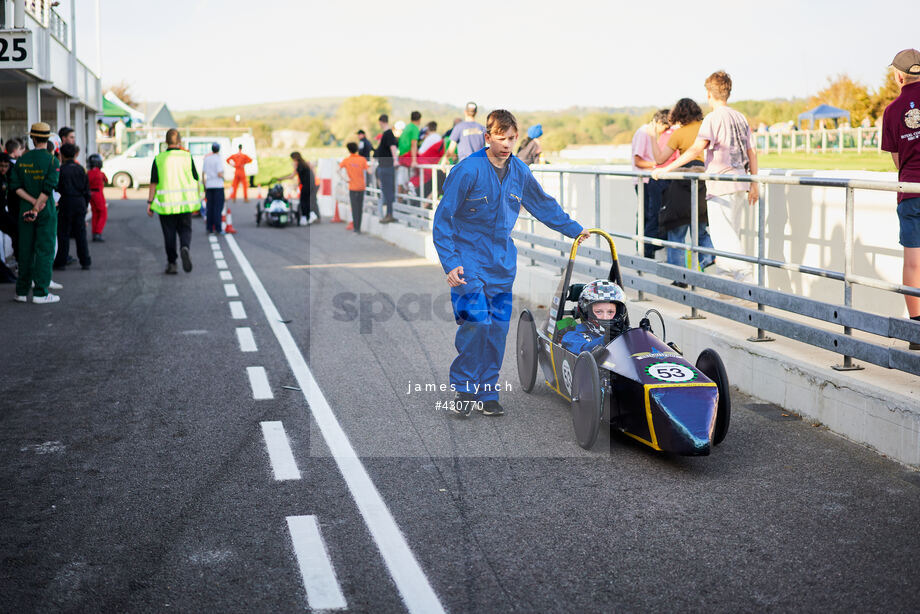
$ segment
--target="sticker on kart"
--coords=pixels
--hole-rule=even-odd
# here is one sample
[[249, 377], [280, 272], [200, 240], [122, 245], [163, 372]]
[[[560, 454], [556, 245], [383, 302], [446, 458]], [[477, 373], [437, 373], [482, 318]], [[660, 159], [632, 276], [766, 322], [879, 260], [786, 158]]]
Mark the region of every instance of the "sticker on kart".
[[645, 370], [646, 374], [655, 379], [663, 382], [672, 383], [682, 383], [689, 382], [697, 378], [696, 372], [688, 366], [672, 362], [660, 362], [649, 365]]

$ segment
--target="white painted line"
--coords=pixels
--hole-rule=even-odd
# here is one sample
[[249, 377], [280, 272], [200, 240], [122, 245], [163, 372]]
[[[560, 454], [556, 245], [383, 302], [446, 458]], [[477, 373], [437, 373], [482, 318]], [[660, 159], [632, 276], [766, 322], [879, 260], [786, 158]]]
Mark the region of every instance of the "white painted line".
[[345, 609], [347, 604], [338, 582], [315, 516], [290, 516], [286, 518], [306, 591], [309, 606], [313, 611], [326, 610]]
[[273, 399], [274, 397], [267, 376], [265, 368], [260, 366], [247, 367], [247, 372], [250, 382], [253, 394], [253, 398], [257, 400]]
[[226, 281], [232, 280], [233, 279], [232, 274], [231, 272], [227, 270], [228, 271], [220, 271], [220, 279]]
[[232, 301], [228, 304], [230, 305], [231, 315], [233, 319], [246, 319], [246, 313], [242, 301]]
[[219, 244], [216, 240], [212, 241], [211, 246], [212, 251], [219, 251], [221, 250], [221, 246]]
[[238, 289], [234, 283], [225, 283], [224, 286], [225, 293], [227, 297], [238, 297], [239, 295]]
[[212, 252], [213, 256], [214, 256], [215, 260], [223, 260], [224, 258], [222, 251], [218, 250]]
[[444, 613], [443, 607], [385, 503], [360, 460], [328, 403], [291, 334], [260, 280], [232, 235], [227, 235], [226, 240], [254, 292], [291, 368], [292, 372], [308, 403], [310, 410], [372, 536], [409, 612], [414, 613]]
[[249, 327], [238, 327], [236, 330], [241, 352], [256, 352], [257, 348], [252, 331]]
[[301, 480], [301, 474], [296, 464], [290, 445], [289, 440], [284, 429], [282, 422], [278, 421], [260, 422], [275, 479], [276, 480]]
[[209, 241], [213, 244], [218, 242], [218, 240], [217, 236], [213, 235], [209, 235]]
[[228, 268], [227, 264], [225, 260], [217, 260], [216, 263], [218, 269], [226, 269]]

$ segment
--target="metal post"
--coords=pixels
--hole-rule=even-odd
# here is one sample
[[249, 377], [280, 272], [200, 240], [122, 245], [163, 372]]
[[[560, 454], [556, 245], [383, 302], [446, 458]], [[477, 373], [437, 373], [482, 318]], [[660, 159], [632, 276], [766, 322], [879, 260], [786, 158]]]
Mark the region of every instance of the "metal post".
[[857, 135], [856, 140], [857, 138], [857, 153], [862, 153], [862, 126], [858, 126], [856, 131]]
[[[765, 287], [765, 279], [766, 267], [763, 263], [765, 256], [765, 239], [766, 207], [766, 192], [767, 184], [760, 183], [760, 196], [758, 202], [758, 243], [757, 247], [758, 253], [757, 282], [759, 287]], [[749, 337], [747, 341], [758, 342], [765, 342], [774, 341], [774, 338], [766, 336], [763, 329], [757, 327], [757, 332], [756, 336]], [[760, 303], [757, 304], [758, 311], [765, 311], [764, 305]]]
[[[696, 249], [699, 245], [699, 204], [698, 200], [699, 186], [699, 179], [695, 178], [690, 179], [691, 184], [690, 188], [691, 194], [691, 219], [690, 224], [692, 253], [691, 254], [691, 270], [695, 272], [699, 269], [699, 256]], [[691, 313], [687, 316], [682, 316], [682, 319], [705, 319], [698, 312], [697, 307], [691, 307]], [[694, 291], [695, 287], [691, 285], [690, 289]]]
[[[559, 171], [559, 198], [558, 200], [560, 207], [564, 209], [564, 171]], [[567, 237], [564, 236], [564, 234], [560, 233], [560, 237], [564, 242]], [[561, 250], [560, 254], [564, 257], [567, 255], [566, 252]]]
[[[854, 261], [854, 191], [853, 187], [846, 187], [846, 196], [845, 234], [844, 291], [844, 305], [849, 308], [852, 304], [852, 285], [849, 279], [853, 273]], [[851, 356], [844, 354], [843, 365], [832, 365], [833, 369], [840, 371], [860, 370], [864, 367], [854, 364]], [[844, 334], [848, 336], [852, 334], [852, 329], [845, 325]]]
[[[639, 249], [638, 255], [644, 257], [645, 244], [644, 237], [645, 232], [644, 225], [644, 219], [645, 185], [642, 177], [639, 177], [637, 188], [637, 208], [638, 212], [637, 219], [637, 233], [640, 238], [638, 243]], [[638, 294], [637, 301], [643, 301], [647, 300], [642, 290], [638, 290]], [[642, 277], [642, 271], [636, 271], [637, 277]]]
[[842, 127], [838, 127], [838, 153], [843, 153], [843, 135], [844, 137], [843, 129]]

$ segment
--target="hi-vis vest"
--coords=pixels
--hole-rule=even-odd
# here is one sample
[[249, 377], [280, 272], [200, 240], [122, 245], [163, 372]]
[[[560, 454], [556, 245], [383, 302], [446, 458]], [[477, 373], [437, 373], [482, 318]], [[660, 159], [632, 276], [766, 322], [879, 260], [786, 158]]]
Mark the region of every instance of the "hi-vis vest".
[[199, 182], [195, 180], [192, 174], [192, 159], [189, 152], [179, 149], [169, 149], [157, 155], [155, 161], [158, 177], [158, 181], [154, 201], [151, 205], [151, 209], [160, 214], [178, 214], [197, 211], [201, 208], [201, 195]]

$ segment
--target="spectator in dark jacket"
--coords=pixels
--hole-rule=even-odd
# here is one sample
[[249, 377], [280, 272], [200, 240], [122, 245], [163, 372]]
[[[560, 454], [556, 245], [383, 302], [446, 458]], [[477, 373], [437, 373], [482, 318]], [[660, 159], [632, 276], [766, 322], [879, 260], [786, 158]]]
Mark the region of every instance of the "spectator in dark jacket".
[[62, 164], [57, 190], [60, 195], [58, 210], [58, 247], [53, 269], [64, 269], [69, 255], [69, 244], [71, 236], [76, 240], [77, 256], [83, 270], [89, 270], [91, 263], [86, 235], [85, 218], [90, 197], [88, 178], [86, 171], [75, 161], [80, 148], [70, 143], [64, 143], [61, 147]]

